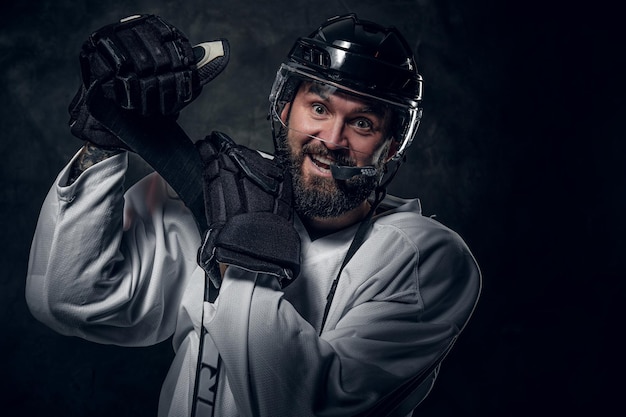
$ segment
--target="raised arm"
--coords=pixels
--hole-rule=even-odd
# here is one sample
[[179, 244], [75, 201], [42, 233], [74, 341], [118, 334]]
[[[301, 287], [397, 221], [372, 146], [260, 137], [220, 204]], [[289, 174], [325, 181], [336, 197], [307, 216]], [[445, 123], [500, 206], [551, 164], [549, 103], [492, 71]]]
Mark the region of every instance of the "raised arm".
[[71, 133], [86, 143], [58, 177], [47, 196], [41, 211], [31, 249], [26, 294], [28, 304], [35, 317], [62, 333], [76, 335], [99, 342], [135, 345], [153, 343], [169, 336], [174, 331], [177, 309], [187, 280], [197, 268], [196, 254], [199, 243], [199, 233], [191, 215], [179, 198], [159, 175], [150, 175], [124, 194], [124, 178], [127, 167], [126, 150], [137, 151], [120, 132], [93, 116], [92, 107], [94, 96], [105, 113], [132, 114], [131, 120], [142, 120], [142, 126], [158, 120], [171, 120], [200, 93], [203, 85], [222, 71], [228, 61], [226, 52], [211, 54], [209, 50], [222, 42], [206, 43], [194, 49], [184, 34], [158, 16], [136, 15], [106, 26], [91, 34], [83, 45], [80, 55], [82, 82], [69, 108]]

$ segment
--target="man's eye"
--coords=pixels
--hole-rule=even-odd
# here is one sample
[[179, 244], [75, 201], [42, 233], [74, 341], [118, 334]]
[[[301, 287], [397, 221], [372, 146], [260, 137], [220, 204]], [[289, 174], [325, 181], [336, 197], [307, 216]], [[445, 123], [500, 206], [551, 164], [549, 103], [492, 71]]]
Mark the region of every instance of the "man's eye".
[[326, 113], [326, 110], [324, 106], [319, 104], [313, 104], [312, 107], [312, 109], [315, 114], [322, 115]]
[[371, 121], [367, 119], [357, 119], [353, 121], [353, 127], [354, 125], [357, 129], [364, 130], [368, 130], [372, 129], [373, 125]]

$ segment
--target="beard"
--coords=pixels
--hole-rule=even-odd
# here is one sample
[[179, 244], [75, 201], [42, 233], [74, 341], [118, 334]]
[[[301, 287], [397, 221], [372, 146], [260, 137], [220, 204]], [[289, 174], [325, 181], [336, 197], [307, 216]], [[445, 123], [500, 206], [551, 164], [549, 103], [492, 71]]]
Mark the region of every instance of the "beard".
[[311, 141], [305, 144], [299, 152], [294, 151], [288, 140], [287, 129], [281, 127], [277, 139], [277, 154], [288, 164], [292, 177], [294, 206], [296, 211], [301, 217], [326, 219], [336, 217], [356, 208], [373, 193], [384, 171], [384, 158], [385, 152], [381, 152], [381, 157], [374, 163], [379, 175], [373, 176], [358, 175], [347, 180], [337, 180], [330, 178], [315, 176], [305, 177], [303, 173], [303, 163], [308, 154], [315, 154], [332, 158], [338, 165], [349, 166], [356, 166], [355, 162], [340, 152], [330, 150], [317, 141]]

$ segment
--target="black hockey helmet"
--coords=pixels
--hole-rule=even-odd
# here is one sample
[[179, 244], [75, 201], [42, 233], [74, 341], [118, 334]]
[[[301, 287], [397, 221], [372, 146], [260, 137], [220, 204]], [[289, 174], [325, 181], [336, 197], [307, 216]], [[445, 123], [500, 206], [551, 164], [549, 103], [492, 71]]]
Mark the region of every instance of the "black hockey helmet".
[[276, 121], [280, 121], [279, 115], [286, 104], [292, 101], [299, 86], [302, 81], [311, 81], [328, 85], [345, 93], [381, 102], [391, 110], [393, 115], [391, 135], [399, 142], [398, 150], [394, 158], [400, 158], [415, 136], [421, 118], [422, 78], [417, 70], [413, 54], [405, 38], [393, 27], [385, 27], [370, 21], [359, 20], [355, 14], [348, 14], [329, 19], [316, 30], [307, 37], [302, 37], [297, 40], [288, 55], [288, 59], [280, 66], [270, 94], [270, 116]]

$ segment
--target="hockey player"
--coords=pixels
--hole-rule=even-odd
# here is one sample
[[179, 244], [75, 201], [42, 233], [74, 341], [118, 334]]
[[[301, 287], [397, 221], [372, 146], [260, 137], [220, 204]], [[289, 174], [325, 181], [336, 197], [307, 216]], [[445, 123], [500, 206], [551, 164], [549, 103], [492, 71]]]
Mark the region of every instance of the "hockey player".
[[[228, 43], [222, 39], [194, 49], [181, 32], [156, 16], [136, 16], [94, 32], [82, 51], [83, 84], [70, 108], [72, 134], [87, 142], [57, 177], [43, 205], [31, 249], [26, 294], [32, 315], [60, 333], [121, 346], [148, 346], [171, 337], [176, 355], [161, 389], [159, 416], [302, 416], [409, 415], [433, 386], [441, 362], [468, 322], [480, 294], [480, 272], [471, 253], [459, 235], [431, 218], [422, 216], [419, 201], [385, 197], [385, 187], [416, 134], [422, 112], [422, 80], [407, 42], [398, 31], [347, 15], [330, 19], [308, 36], [299, 38], [278, 71], [270, 96], [270, 113], [276, 149], [273, 158], [241, 146], [218, 131], [195, 143], [201, 163], [204, 211], [200, 217], [181, 196], [187, 192], [164, 181], [171, 171], [151, 173], [124, 193], [129, 150], [152, 157], [150, 142], [133, 142], [145, 132], [159, 136], [152, 126], [171, 126], [177, 113], [198, 96], [203, 85], [222, 71], [228, 59]], [[110, 123], [109, 113], [116, 115], [121, 123]], [[156, 160], [177, 160], [161, 154]]]

